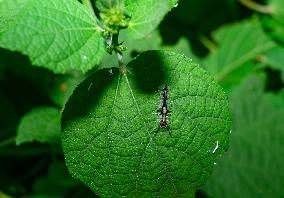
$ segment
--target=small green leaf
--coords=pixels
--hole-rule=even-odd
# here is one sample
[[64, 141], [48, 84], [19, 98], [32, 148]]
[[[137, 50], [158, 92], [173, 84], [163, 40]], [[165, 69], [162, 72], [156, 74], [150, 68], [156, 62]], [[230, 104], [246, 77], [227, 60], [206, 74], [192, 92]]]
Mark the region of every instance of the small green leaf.
[[131, 19], [128, 26], [127, 31], [130, 37], [134, 39], [139, 39], [144, 37], [154, 30], [157, 27], [169, 10], [169, 1], [167, 0], [145, 0], [141, 1], [137, 0], [126, 0], [126, 6], [125, 10], [127, 15], [128, 15], [132, 18]]
[[[105, 47], [104, 40], [98, 31], [98, 26], [96, 20], [87, 8], [75, 0], [51, 0], [47, 1], [31, 0], [19, 0], [15, 1], [3, 0], [0, 3], [0, 27], [4, 26], [4, 30], [0, 32], [0, 47], [6, 48], [15, 51], [19, 51], [28, 56], [31, 60], [33, 65], [42, 66], [51, 70], [57, 73], [63, 73], [71, 69], [79, 69], [84, 72], [88, 71], [101, 61], [105, 53]], [[17, 9], [16, 14], [8, 14]], [[22, 2], [19, 8], [17, 2]], [[5, 21], [12, 21], [7, 24]]]
[[204, 64], [211, 74], [215, 75], [215, 78], [222, 83], [225, 88], [229, 87], [234, 84], [238, 83], [256, 67], [255, 60], [257, 56], [271, 49], [277, 45], [267, 37], [265, 33], [264, 33], [258, 20], [248, 20], [240, 23], [233, 24], [223, 28], [218, 31], [214, 34], [214, 37], [219, 46], [217, 50], [210, 54], [204, 62]]
[[[111, 72], [107, 70], [100, 70], [80, 84], [68, 101], [63, 112], [62, 123], [62, 132], [63, 148], [67, 165], [72, 175], [82, 181], [100, 196], [105, 197], [127, 196], [132, 197], [176, 197], [180, 196], [193, 197], [195, 192], [207, 179], [211, 173], [214, 161], [227, 150], [229, 132], [231, 128], [231, 121], [227, 98], [221, 88], [207, 72], [184, 56], [172, 52], [162, 51], [148, 51], [140, 55], [126, 66], [119, 69], [113, 68]], [[168, 103], [171, 114], [169, 118], [169, 128], [161, 128], [158, 124], [159, 115], [156, 114], [161, 102], [161, 88], [166, 84], [169, 88], [169, 98]]]
[[284, 124], [283, 120], [284, 114], [284, 96], [264, 93], [265, 80], [264, 76], [259, 76], [255, 75], [250, 77], [241, 84], [239, 88], [232, 93], [231, 102], [231, 107], [233, 115], [233, 128], [230, 140], [230, 149], [220, 161], [218, 161], [213, 173], [204, 188], [205, 192], [210, 196], [225, 198], [254, 197], [283, 197], [284, 193], [283, 184], [284, 186], [284, 157], [283, 159], [284, 152], [283, 148], [284, 142]]
[[268, 33], [271, 37], [280, 43], [284, 45], [284, 1], [282, 0], [268, 0], [268, 5], [266, 6], [269, 6], [272, 12], [272, 13], [268, 15], [264, 15], [262, 18], [262, 23], [264, 28]]
[[16, 140], [16, 144], [19, 145], [28, 142], [37, 141], [43, 143], [59, 143], [60, 141], [60, 117], [61, 115], [59, 110], [55, 108], [51, 107], [39, 107], [32, 109], [32, 111], [23, 116], [23, 117], [20, 122], [17, 132]]

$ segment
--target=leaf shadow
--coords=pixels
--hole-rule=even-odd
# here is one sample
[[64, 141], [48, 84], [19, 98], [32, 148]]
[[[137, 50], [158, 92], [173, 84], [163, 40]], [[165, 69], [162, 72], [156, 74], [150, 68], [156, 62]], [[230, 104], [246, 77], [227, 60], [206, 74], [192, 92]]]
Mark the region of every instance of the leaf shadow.
[[159, 51], [147, 51], [136, 57], [133, 61], [129, 63], [128, 68], [128, 69], [133, 76], [134, 76], [136, 87], [142, 92], [149, 94], [156, 92], [156, 91], [161, 89], [161, 85], [162, 86], [166, 84], [167, 75], [168, 77], [167, 71], [164, 66], [165, 65], [164, 60], [164, 59]]
[[[110, 86], [114, 86], [114, 84], [119, 77], [119, 72], [122, 72], [117, 68], [111, 68], [105, 69], [97, 70], [78, 86], [73, 93], [66, 104], [64, 110], [62, 114], [62, 129], [73, 121], [80, 119], [88, 115], [94, 106], [98, 106], [108, 100], [105, 96]], [[161, 86], [165, 84], [167, 73], [166, 69], [164, 67], [165, 64], [163, 60], [166, 59], [157, 51], [148, 51], [139, 56], [128, 64], [126, 68], [130, 71], [128, 72], [133, 75], [134, 82], [133, 82], [136, 89], [146, 94], [152, 94], [156, 92], [161, 89]], [[105, 109], [106, 113], [109, 109]]]
[[[100, 104], [100, 102], [108, 98], [104, 98], [105, 93], [112, 84], [115, 78], [118, 78], [118, 68], [110, 68], [108, 69], [103, 69], [93, 72], [76, 88], [64, 107], [64, 110], [62, 114], [62, 120], [61, 122], [62, 126], [62, 130], [68, 123], [70, 121], [76, 120], [89, 114], [93, 107]], [[104, 110], [108, 112], [108, 109]]]

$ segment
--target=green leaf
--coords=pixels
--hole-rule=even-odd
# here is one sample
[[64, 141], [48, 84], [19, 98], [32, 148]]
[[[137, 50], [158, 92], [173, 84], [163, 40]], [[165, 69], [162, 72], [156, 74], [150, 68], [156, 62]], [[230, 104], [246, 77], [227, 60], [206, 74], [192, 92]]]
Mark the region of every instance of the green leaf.
[[25, 115], [23, 117], [20, 122], [17, 132], [16, 140], [16, 144], [18, 145], [29, 142], [36, 141], [43, 143], [59, 143], [60, 141], [60, 117], [61, 115], [59, 110], [55, 108], [51, 107], [37, 107]]
[[284, 68], [283, 64], [284, 60], [284, 47], [278, 45], [276, 46], [270, 50], [260, 55], [258, 58], [261, 63], [264, 63], [264, 66], [268, 66], [273, 68], [276, 69], [280, 70], [282, 72], [281, 76], [284, 83]]
[[272, 13], [268, 15], [264, 15], [262, 18], [262, 23], [264, 28], [271, 37], [282, 44], [283, 46], [284, 44], [284, 1], [280, 0], [268, 0], [268, 5], [272, 11]]
[[207, 69], [211, 74], [215, 75], [215, 78], [222, 83], [222, 85], [226, 88], [238, 83], [256, 67], [255, 60], [257, 56], [273, 48], [276, 44], [267, 37], [265, 33], [264, 33], [258, 20], [249, 20], [234, 24], [225, 27], [215, 32], [214, 37], [216, 41], [219, 45], [219, 48], [208, 56], [204, 62], [204, 64]]
[[[126, 66], [119, 69], [113, 68], [112, 73], [107, 70], [100, 70], [80, 84], [68, 101], [63, 112], [62, 123], [62, 132], [63, 148], [67, 165], [72, 175], [82, 181], [100, 196], [105, 197], [125, 196], [134, 197], [176, 197], [180, 196], [193, 197], [196, 190], [204, 183], [211, 173], [214, 161], [228, 149], [228, 138], [231, 127], [231, 121], [227, 98], [221, 88], [207, 72], [184, 56], [172, 52], [162, 51], [149, 51], [140, 55]], [[171, 114], [169, 118], [169, 128], [159, 128], [158, 121], [160, 116], [156, 113], [159, 108], [161, 100], [161, 88], [166, 84], [169, 88], [169, 98], [168, 103]]]
[[0, 35], [6, 30], [15, 22], [20, 11], [25, 7], [28, 2], [27, 0], [19, 0], [7, 1], [7, 0], [4, 2], [3, 0], [1, 1], [0, 2], [0, 8], [1, 12], [0, 17]]
[[283, 197], [284, 193], [283, 184], [284, 186], [284, 167], [283, 169], [284, 160], [283, 155], [284, 133], [283, 129], [284, 125], [283, 119], [284, 115], [284, 96], [264, 93], [265, 77], [254, 75], [249, 78], [232, 94], [231, 101], [231, 107], [233, 115], [233, 128], [230, 140], [230, 149], [225, 155], [217, 164], [212, 175], [208, 181], [204, 189], [210, 196], [226, 198], [243, 197]]
[[[79, 69], [84, 72], [88, 71], [101, 61], [105, 53], [105, 48], [104, 39], [98, 31], [98, 26], [96, 20], [88, 9], [75, 0], [51, 0], [47, 1], [31, 0], [19, 0], [15, 1], [5, 0], [0, 1], [0, 27], [5, 26], [4, 31], [0, 32], [0, 47], [6, 48], [15, 51], [19, 51], [28, 56], [31, 60], [33, 65], [41, 66], [49, 69], [57, 73], [63, 73], [71, 69]], [[11, 17], [7, 13], [9, 9], [13, 10], [18, 9], [16, 14]], [[8, 29], [5, 22], [3, 26], [2, 21], [12, 21], [8, 23]], [[22, 2], [19, 8], [17, 2]]]
[[126, 0], [126, 6], [125, 10], [127, 15], [131, 17], [127, 30], [129, 36], [134, 39], [140, 39], [144, 37], [154, 30], [157, 27], [169, 10], [169, 1], [167, 0], [146, 0], [142, 1], [136, 0]]
[[122, 9], [124, 8], [124, 0], [96, 0], [96, 7], [101, 11], [105, 11], [112, 8], [116, 7]]

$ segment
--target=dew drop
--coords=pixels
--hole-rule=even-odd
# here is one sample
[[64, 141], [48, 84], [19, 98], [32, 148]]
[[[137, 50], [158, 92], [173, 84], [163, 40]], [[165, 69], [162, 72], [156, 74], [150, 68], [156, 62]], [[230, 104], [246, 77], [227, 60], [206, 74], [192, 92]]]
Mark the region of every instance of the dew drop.
[[83, 60], [86, 61], [88, 59], [86, 55], [83, 55]]
[[174, 6], [175, 8], [178, 7], [178, 3], [177, 2]]

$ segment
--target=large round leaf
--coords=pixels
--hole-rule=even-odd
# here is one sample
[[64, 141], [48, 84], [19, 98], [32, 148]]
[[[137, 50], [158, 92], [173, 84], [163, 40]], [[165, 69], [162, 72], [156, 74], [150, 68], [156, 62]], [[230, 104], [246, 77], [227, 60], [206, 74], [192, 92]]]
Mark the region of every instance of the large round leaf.
[[[137, 197], [141, 196], [170, 197], [184, 196], [193, 197], [195, 192], [207, 179], [211, 173], [215, 161], [228, 147], [228, 139], [231, 126], [231, 119], [229, 111], [227, 98], [222, 90], [212, 77], [204, 70], [184, 56], [171, 52], [150, 51], [140, 55], [125, 67], [109, 70], [100, 70], [85, 80], [75, 91], [67, 103], [63, 113], [62, 126], [63, 147], [68, 168], [72, 175], [82, 181], [99, 195], [103, 197], [119, 197], [124, 196]], [[161, 128], [158, 123], [160, 116], [156, 114], [162, 98], [160, 92], [164, 85], [168, 86], [169, 92], [168, 107], [171, 112], [168, 119], [168, 128]]]

